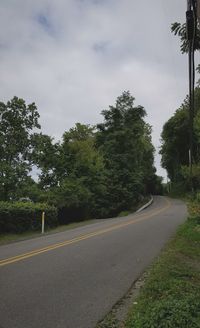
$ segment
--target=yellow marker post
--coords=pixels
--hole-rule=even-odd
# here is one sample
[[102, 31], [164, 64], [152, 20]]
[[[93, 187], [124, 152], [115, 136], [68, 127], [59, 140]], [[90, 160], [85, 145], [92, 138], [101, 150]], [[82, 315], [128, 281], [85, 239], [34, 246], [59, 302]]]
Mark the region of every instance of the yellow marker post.
[[42, 234], [44, 234], [44, 230], [45, 218], [45, 213], [43, 210], [42, 215]]

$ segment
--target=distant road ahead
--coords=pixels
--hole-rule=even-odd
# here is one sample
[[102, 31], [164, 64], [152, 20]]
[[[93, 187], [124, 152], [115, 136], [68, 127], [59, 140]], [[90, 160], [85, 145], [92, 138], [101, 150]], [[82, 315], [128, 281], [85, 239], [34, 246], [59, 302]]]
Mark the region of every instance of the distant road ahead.
[[176, 230], [177, 226], [186, 219], [186, 206], [180, 201], [158, 196], [154, 198], [154, 203], [147, 209], [138, 214], [133, 214], [126, 217], [106, 220], [96, 223], [64, 232], [24, 241], [0, 247], [0, 328], [94, 328], [96, 324], [127, 291], [131, 285], [158, 254], [169, 238]]

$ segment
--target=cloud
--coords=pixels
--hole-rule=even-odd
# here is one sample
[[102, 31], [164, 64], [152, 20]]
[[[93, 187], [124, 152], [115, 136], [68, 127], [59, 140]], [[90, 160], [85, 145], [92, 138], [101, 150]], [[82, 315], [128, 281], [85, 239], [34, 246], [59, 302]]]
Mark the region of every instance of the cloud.
[[[118, 0], [60, 0], [56, 1], [44, 0], [39, 1], [23, 0], [15, 0], [0, 3], [0, 92], [1, 100], [6, 101], [15, 95], [23, 98], [28, 102], [36, 101], [41, 117], [41, 122], [44, 132], [53, 135], [58, 139], [68, 129], [77, 122], [94, 124], [102, 120], [100, 112], [114, 102], [123, 90], [130, 90], [136, 99], [136, 103], [144, 106], [148, 114], [147, 120], [153, 127], [153, 142], [158, 150], [161, 129], [163, 124], [181, 103], [187, 92], [187, 58], [179, 53], [179, 41], [170, 32], [170, 24], [175, 21], [185, 20], [185, 4], [180, 0], [167, 1], [163, 0], [154, 0], [151, 4], [147, 1], [141, 2], [129, 0], [122, 1]], [[156, 154], [156, 163], [159, 173], [165, 174], [159, 165], [159, 158]]]
[[52, 24], [48, 16], [42, 13], [39, 13], [36, 17], [36, 19], [37, 21], [46, 32], [51, 35], [54, 33], [54, 29]]

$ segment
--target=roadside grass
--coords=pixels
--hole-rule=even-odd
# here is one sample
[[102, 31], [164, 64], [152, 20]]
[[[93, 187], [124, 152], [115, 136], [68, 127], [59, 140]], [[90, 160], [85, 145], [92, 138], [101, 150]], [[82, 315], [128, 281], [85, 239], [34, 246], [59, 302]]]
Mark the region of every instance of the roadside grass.
[[195, 328], [200, 327], [200, 217], [192, 216], [179, 228], [175, 237], [170, 242], [156, 262], [152, 265], [145, 284], [142, 288], [139, 296], [130, 309], [125, 325], [126, 328]]
[[117, 217], [122, 217], [127, 216], [133, 212], [134, 211], [123, 211], [119, 213]]
[[72, 223], [65, 225], [61, 225], [55, 228], [50, 229], [46, 230], [44, 234], [40, 234], [42, 233], [38, 231], [32, 232], [34, 231], [30, 231], [18, 234], [11, 233], [5, 234], [0, 234], [0, 245], [4, 245], [10, 243], [18, 241], [21, 241], [33, 238], [45, 236], [51, 234], [62, 232], [87, 225], [95, 223], [96, 223], [100, 220], [92, 219], [94, 220], [87, 220], [74, 223]]

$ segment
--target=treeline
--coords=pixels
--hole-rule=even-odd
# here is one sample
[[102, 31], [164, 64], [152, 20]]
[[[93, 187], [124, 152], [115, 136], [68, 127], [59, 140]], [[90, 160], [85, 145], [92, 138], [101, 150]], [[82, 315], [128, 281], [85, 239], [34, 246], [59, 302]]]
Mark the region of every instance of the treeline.
[[[78, 123], [63, 134], [61, 141], [55, 142], [53, 138], [40, 132], [39, 115], [35, 104], [26, 105], [25, 101], [16, 97], [6, 103], [0, 102], [0, 202], [13, 202], [28, 198], [35, 203], [44, 203], [55, 206], [58, 210], [60, 224], [76, 220], [90, 218], [102, 218], [116, 215], [121, 211], [134, 208], [147, 194], [161, 192], [161, 178], [156, 176], [154, 164], [154, 148], [151, 141], [151, 128], [144, 120], [146, 113], [143, 107], [134, 105], [134, 99], [128, 91], [117, 98], [115, 105], [106, 110], [102, 111], [103, 122], [95, 126], [85, 125]], [[35, 171], [39, 172], [37, 183], [33, 178]]]
[[170, 119], [164, 125], [161, 137], [162, 137], [162, 144], [160, 152], [162, 156], [162, 166], [167, 170], [168, 176], [172, 184], [172, 188], [176, 191], [182, 193], [186, 191], [196, 190], [200, 189], [200, 80], [199, 80], [194, 92], [195, 98], [194, 123], [193, 132], [193, 159], [192, 176], [190, 175], [189, 162], [189, 142], [190, 138], [189, 136], [190, 132], [189, 111], [189, 100], [187, 96], [183, 103]]
[[[187, 95], [182, 105], [176, 111], [172, 117], [164, 124], [161, 136], [162, 140], [162, 145], [160, 151], [162, 157], [161, 161], [162, 165], [167, 171], [168, 176], [170, 180], [170, 188], [173, 193], [178, 194], [178, 193], [183, 194], [186, 192], [193, 190], [195, 192], [200, 189], [200, 79], [196, 85], [194, 92], [194, 118], [192, 136], [193, 140], [192, 159], [192, 172], [190, 171], [189, 166], [190, 132], [190, 119], [189, 115], [190, 111], [189, 104], [189, 98]], [[172, 24], [171, 31], [180, 38], [180, 49], [182, 54], [187, 54], [189, 49], [189, 45], [187, 37], [186, 24], [182, 24], [176, 22]], [[194, 41], [194, 51], [200, 51], [200, 30], [198, 25]], [[196, 69], [197, 73], [200, 73], [200, 65], [198, 65]]]

